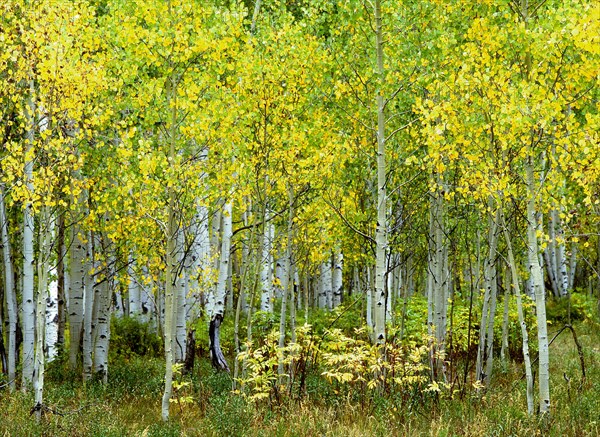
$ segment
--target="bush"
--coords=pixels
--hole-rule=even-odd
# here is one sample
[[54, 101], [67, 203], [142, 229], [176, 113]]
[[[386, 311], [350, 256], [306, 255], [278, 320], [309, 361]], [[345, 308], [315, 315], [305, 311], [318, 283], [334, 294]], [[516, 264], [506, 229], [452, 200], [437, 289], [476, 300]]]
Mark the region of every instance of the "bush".
[[111, 324], [111, 337], [110, 350], [111, 354], [128, 358], [135, 356], [144, 356], [161, 357], [163, 354], [163, 344], [161, 338], [154, 331], [151, 325], [134, 318], [124, 317], [119, 318], [113, 317]]
[[547, 303], [547, 319], [557, 324], [564, 324], [569, 323], [569, 313], [570, 315], [570, 322], [572, 323], [576, 321], [591, 320], [594, 318], [594, 301], [586, 294], [575, 291], [569, 296], [549, 299]]

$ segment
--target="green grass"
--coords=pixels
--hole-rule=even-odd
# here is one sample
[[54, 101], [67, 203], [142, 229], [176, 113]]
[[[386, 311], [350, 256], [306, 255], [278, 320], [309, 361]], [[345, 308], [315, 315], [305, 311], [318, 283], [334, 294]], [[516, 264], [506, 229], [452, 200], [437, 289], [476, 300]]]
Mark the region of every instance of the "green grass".
[[525, 385], [520, 364], [512, 363], [504, 369], [497, 368], [491, 389], [479, 398], [472, 393], [452, 399], [430, 397], [409, 403], [400, 404], [391, 397], [372, 396], [367, 403], [348, 396], [336, 396], [330, 386], [317, 375], [312, 375], [309, 384], [309, 395], [299, 400], [286, 399], [279, 405], [255, 404], [232, 392], [230, 375], [213, 372], [206, 358], [200, 361], [185, 393], [193, 398], [192, 403], [172, 403], [172, 420], [165, 425], [160, 419], [163, 365], [161, 358], [113, 356], [110, 368], [110, 382], [105, 388], [98, 381], [82, 385], [78, 373], [71, 372], [63, 362], [52, 363], [48, 368], [44, 402], [59, 414], [47, 412], [39, 424], [29, 413], [34, 403], [32, 394], [0, 392], [0, 436], [281, 436], [504, 436], [600, 436], [600, 331], [597, 325], [579, 324], [576, 329], [584, 349], [587, 379], [580, 388], [581, 373], [577, 353], [569, 332], [562, 333], [551, 346], [551, 375], [552, 416], [549, 423], [541, 423], [537, 417], [530, 418], [526, 413]]

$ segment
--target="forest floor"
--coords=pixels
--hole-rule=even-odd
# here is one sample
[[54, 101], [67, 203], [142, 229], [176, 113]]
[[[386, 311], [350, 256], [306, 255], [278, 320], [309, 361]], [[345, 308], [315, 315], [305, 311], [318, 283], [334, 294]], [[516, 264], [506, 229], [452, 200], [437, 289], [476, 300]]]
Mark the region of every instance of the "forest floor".
[[[400, 405], [387, 398], [373, 396], [367, 403], [350, 400], [350, 396], [324, 395], [316, 384], [303, 399], [284, 401], [277, 405], [267, 403], [258, 405], [232, 392], [230, 375], [223, 373], [216, 373], [210, 368], [208, 359], [202, 357], [193, 376], [181, 379], [189, 383], [181, 385], [171, 407], [172, 420], [165, 424], [160, 420], [160, 404], [163, 385], [163, 361], [159, 358], [137, 357], [132, 358], [114, 357], [110, 367], [110, 382], [106, 387], [95, 381], [85, 385], [60, 361], [50, 364], [46, 378], [45, 403], [49, 408], [39, 424], [30, 412], [34, 402], [32, 393], [0, 391], [0, 436], [299, 436], [530, 436], [537, 435], [560, 436], [600, 436], [600, 331], [597, 324], [577, 324], [576, 329], [584, 354], [586, 378], [582, 385], [580, 360], [570, 332], [566, 329], [550, 346], [552, 414], [550, 420], [543, 422], [527, 415], [522, 365], [514, 363], [503, 369], [497, 367], [492, 386], [485, 394], [476, 396], [474, 390], [469, 395], [452, 399], [448, 396]], [[557, 327], [551, 327], [550, 333], [557, 333]]]

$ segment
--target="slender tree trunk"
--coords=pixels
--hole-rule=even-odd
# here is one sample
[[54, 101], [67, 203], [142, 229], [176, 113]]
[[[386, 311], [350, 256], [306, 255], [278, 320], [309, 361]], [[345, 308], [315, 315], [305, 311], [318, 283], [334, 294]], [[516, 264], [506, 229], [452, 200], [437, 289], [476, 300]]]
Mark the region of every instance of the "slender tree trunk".
[[333, 309], [333, 280], [331, 260], [331, 256], [329, 253], [329, 257], [325, 261], [321, 263], [320, 270], [320, 285], [321, 293], [319, 297], [319, 304], [320, 308], [325, 308], [329, 310]]
[[[35, 334], [35, 323], [36, 317], [34, 295], [34, 221], [32, 203], [28, 198], [23, 211], [23, 269], [22, 276], [23, 280], [22, 287], [22, 330], [23, 334], [22, 351], [22, 387], [25, 391], [33, 382]], [[25, 153], [27, 157], [34, 146], [36, 121], [35, 116], [36, 109], [34, 98], [34, 82], [30, 79], [29, 88], [30, 95], [28, 99], [26, 115], [28, 128]], [[33, 158], [29, 158], [25, 164], [24, 172], [25, 182], [29, 195], [33, 196]]]
[[14, 281], [14, 273], [9, 234], [8, 221], [6, 213], [4, 184], [0, 182], [0, 218], [2, 250], [4, 265], [4, 292], [6, 299], [8, 318], [8, 324], [7, 365], [9, 390], [14, 391], [16, 378], [16, 359], [17, 351], [16, 346], [17, 324], [18, 316], [17, 299]]
[[550, 217], [548, 229], [549, 241], [547, 247], [542, 253], [546, 269], [553, 293], [556, 298], [560, 297], [558, 270], [556, 262], [557, 260], [557, 251], [556, 249], [557, 245], [555, 229], [556, 225], [556, 211], [552, 210], [550, 213]]
[[[527, 160], [525, 164], [525, 174], [527, 198], [527, 242], [529, 277], [535, 298], [538, 333], [538, 378], [540, 415], [548, 416], [550, 412], [549, 356], [549, 348], [547, 332], [546, 307], [545, 302], [546, 294], [537, 236], [539, 229], [539, 224], [536, 218], [536, 198], [538, 194], [534, 178], [534, 152], [532, 144], [527, 147]], [[520, 14], [526, 30], [529, 25], [530, 14], [529, 5], [529, 0], [520, 0]], [[530, 76], [533, 60], [528, 47], [526, 47], [524, 64], [527, 82], [531, 80]]]
[[93, 359], [92, 363], [93, 369], [93, 374], [101, 378], [104, 384], [107, 384], [108, 366], [108, 353], [110, 333], [111, 296], [112, 296], [110, 284], [111, 276], [107, 266], [104, 271], [104, 275], [99, 280], [94, 293], [94, 308], [93, 345]]
[[[262, 287], [261, 300], [261, 310], [269, 313], [273, 313], [273, 295], [272, 272], [272, 244], [273, 226], [269, 221], [264, 224], [264, 232], [262, 242], [261, 280]], [[264, 216], [266, 222], [268, 219], [268, 210]]]
[[[47, 295], [45, 300], [43, 303], [45, 307], [45, 348], [48, 362], [52, 362], [58, 354], [59, 315], [58, 300], [58, 280], [53, 278], [48, 285]], [[56, 268], [53, 267], [49, 269], [51, 275], [56, 275]]]
[[429, 333], [433, 341], [431, 353], [432, 377], [437, 379], [444, 374], [446, 326], [447, 322], [447, 303], [449, 296], [447, 258], [448, 254], [444, 228], [445, 210], [443, 195], [441, 191], [441, 179], [437, 176], [434, 182], [437, 186], [435, 193], [431, 200], [430, 208], [429, 243], [427, 278], [428, 308], [428, 321]]
[[133, 253], [130, 253], [128, 259], [128, 264], [127, 268], [129, 284], [128, 282], [128, 313], [129, 317], [135, 318], [139, 317], [142, 312], [141, 303], [141, 299], [140, 286], [137, 278], [136, 271], [136, 264]]
[[333, 275], [332, 279], [333, 291], [333, 307], [335, 308], [341, 305], [342, 300], [343, 286], [343, 255], [340, 250], [336, 250], [334, 254]]
[[371, 275], [371, 268], [367, 266], [365, 270], [366, 276], [366, 285], [365, 289], [366, 295], [366, 320], [367, 326], [370, 330], [374, 329], [373, 316], [373, 293], [374, 293]]
[[520, 283], [517, 266], [515, 262], [510, 238], [504, 217], [502, 215], [503, 231], [507, 247], [508, 257], [508, 261], [512, 276], [512, 284], [514, 288], [516, 297], [518, 317], [522, 336], [522, 348], [524, 359], [524, 363], [526, 378], [527, 389], [526, 390], [528, 415], [532, 415], [534, 411], [533, 377], [532, 373], [528, 342], [529, 342], [526, 322], [524, 317], [522, 301], [519, 283]]
[[[209, 219], [209, 211], [207, 206], [199, 199], [197, 199], [196, 212], [192, 222], [191, 230], [192, 228], [193, 241], [190, 250], [191, 257], [187, 271], [188, 282], [189, 286], [189, 293], [187, 294], [186, 307], [187, 320], [192, 327], [200, 316], [204, 300], [203, 289], [209, 282], [205, 279], [209, 276], [210, 266], [210, 242]], [[205, 162], [208, 157], [208, 149], [204, 148], [200, 151], [199, 157], [200, 161]], [[202, 172], [199, 178], [199, 187], [204, 188], [206, 184], [205, 180], [207, 176], [206, 172]]]
[[58, 218], [58, 230], [56, 250], [57, 254], [57, 298], [58, 320], [57, 346], [60, 351], [64, 351], [67, 311], [67, 302], [68, 290], [70, 279], [68, 268], [67, 246], [65, 240], [65, 211], [60, 211]]
[[69, 296], [70, 296], [68, 308], [70, 340], [69, 361], [71, 369], [75, 369], [77, 365], [77, 360], [80, 350], [84, 317], [84, 307], [85, 279], [86, 275], [84, 258], [86, 253], [85, 248], [79, 236], [79, 226], [74, 223], [73, 230], [72, 243], [70, 248], [71, 268], [71, 276]]
[[[571, 245], [570, 261], [569, 262], [568, 289], [570, 293], [574, 288], [574, 284], [577, 265], [577, 243], [573, 242]], [[600, 285], [599, 288], [600, 290]]]
[[222, 214], [220, 210], [214, 212], [211, 223], [210, 242], [210, 258], [212, 262], [210, 278], [211, 276], [212, 285], [208, 294], [206, 309], [207, 314], [212, 314], [214, 311], [214, 295], [215, 297], [218, 278], [219, 265], [221, 245], [221, 230]]
[[44, 370], [45, 358], [44, 354], [45, 320], [44, 316], [45, 302], [47, 298], [48, 276], [48, 269], [50, 254], [50, 214], [45, 206], [40, 213], [41, 220], [39, 234], [39, 254], [37, 262], [37, 273], [38, 279], [36, 311], [36, 339], [34, 373], [34, 384], [36, 408], [35, 409], [37, 421], [41, 420], [41, 415], [42, 411], [41, 406], [43, 402], [44, 376], [45, 372]]
[[[250, 268], [253, 264], [250, 257], [255, 258], [255, 249], [254, 251], [257, 227], [255, 221], [251, 228], [250, 236], [248, 240], [244, 240], [243, 244], [241, 269], [240, 292], [237, 303], [236, 308], [234, 326], [234, 341], [236, 358], [234, 362], [234, 372], [232, 380], [233, 390], [237, 388], [237, 379], [239, 375], [239, 361], [237, 358], [241, 351], [239, 335], [240, 314], [244, 311], [250, 318], [250, 308], [247, 297], [247, 282], [250, 271]], [[244, 213], [244, 225], [248, 227], [248, 214]], [[257, 273], [253, 271], [255, 279]], [[256, 279], [252, 282], [256, 283]]]
[[392, 254], [388, 253], [386, 257], [386, 315], [386, 320], [388, 323], [393, 323], [393, 314], [392, 310], [394, 298], [394, 273], [392, 265]]
[[225, 306], [226, 288], [228, 274], [229, 270], [232, 230], [232, 204], [229, 200], [224, 206], [223, 217], [223, 227], [220, 264], [216, 291], [214, 299], [214, 311], [210, 316], [211, 318], [209, 328], [209, 347], [213, 366], [219, 370], [230, 371], [220, 346], [220, 326], [223, 320]]
[[286, 285], [283, 291], [280, 316], [279, 337], [278, 346], [280, 350], [278, 366], [279, 383], [283, 385], [284, 367], [284, 362], [283, 349], [285, 345], [286, 324], [288, 299], [291, 294], [292, 298], [290, 300], [293, 304], [293, 292], [290, 288], [291, 280], [290, 280], [291, 254], [291, 250], [293, 237], [294, 201], [294, 196], [291, 187], [288, 187], [289, 196], [288, 209], [287, 238], [285, 261], [286, 266], [287, 265], [286, 273], [288, 276], [286, 279]]
[[505, 269], [504, 276], [504, 304], [503, 315], [502, 332], [502, 336], [500, 356], [502, 363], [506, 365], [508, 361], [509, 355], [508, 331], [509, 319], [509, 309], [510, 287], [511, 286], [510, 277], [509, 273]]
[[533, 166], [533, 158], [530, 150], [530, 154], [526, 169], [527, 193], [528, 197], [527, 208], [527, 234], [528, 256], [530, 276], [535, 295], [537, 324], [538, 326], [538, 344], [539, 356], [538, 360], [539, 390], [539, 405], [541, 414], [549, 414], [550, 410], [549, 365], [549, 346], [548, 342], [545, 297], [545, 290], [542, 269], [539, 260], [539, 255], [537, 236], [537, 225], [535, 209], [535, 200], [537, 193], [534, 183]]
[[[174, 288], [174, 284], [176, 280], [177, 263], [175, 253], [176, 226], [175, 219], [175, 194], [173, 188], [169, 188], [169, 196], [167, 234], [166, 263], [165, 292], [164, 336], [165, 348], [165, 388], [162, 400], [162, 420], [166, 422], [169, 418], [169, 408], [172, 390], [173, 374], [174, 354], [173, 350], [176, 318], [177, 298]], [[172, 152], [174, 157], [174, 147], [171, 146]]]
[[[488, 238], [489, 250], [484, 263], [484, 294], [480, 330], [479, 334], [480, 336], [476, 366], [476, 376], [486, 387], [489, 386], [493, 364], [493, 334], [496, 306], [497, 285], [496, 268], [496, 258], [498, 223], [500, 211], [497, 207], [496, 212], [494, 217], [489, 216], [488, 225]], [[493, 207], [493, 200], [490, 199], [488, 204], [489, 208]], [[483, 371], [485, 363], [486, 369]]]
[[87, 256], [85, 272], [84, 315], [83, 319], [82, 344], [83, 380], [86, 381], [90, 379], [92, 375], [93, 361], [92, 353], [93, 341], [94, 303], [96, 285], [95, 272], [96, 265], [94, 251], [94, 234], [90, 232], [88, 237], [87, 250]]
[[[169, 420], [169, 409], [172, 391], [174, 355], [173, 349], [175, 340], [177, 316], [177, 294], [175, 289], [177, 278], [178, 258], [176, 254], [177, 248], [177, 236], [178, 230], [176, 218], [176, 196], [175, 187], [169, 185], [167, 188], [168, 202], [167, 206], [166, 251], [165, 294], [164, 336], [165, 350], [165, 386], [162, 399], [161, 414], [163, 422]], [[169, 150], [168, 154], [170, 162], [175, 162], [176, 154], [175, 148], [176, 144], [177, 120], [177, 90], [176, 79], [173, 74], [169, 79], [167, 95], [167, 106], [171, 108], [169, 134]]]
[[388, 244], [387, 235], [387, 204], [386, 181], [387, 175], [385, 150], [386, 146], [385, 129], [385, 103], [383, 94], [385, 81], [383, 43], [383, 29], [381, 9], [381, 0], [375, 0], [374, 5], [376, 44], [377, 70], [378, 81], [376, 94], [377, 114], [377, 206], [376, 243], [375, 291], [374, 326], [374, 339], [377, 344], [384, 344], [386, 340], [386, 304], [385, 282], [386, 270], [386, 253]]
[[177, 232], [176, 241], [177, 272], [180, 272], [175, 279], [175, 292], [177, 295], [175, 341], [173, 346], [174, 350], [174, 358], [175, 362], [182, 362], [186, 355], [186, 343], [187, 339], [186, 320], [186, 299], [187, 279], [186, 274], [188, 270], [185, 257], [185, 240], [183, 230], [179, 229]]

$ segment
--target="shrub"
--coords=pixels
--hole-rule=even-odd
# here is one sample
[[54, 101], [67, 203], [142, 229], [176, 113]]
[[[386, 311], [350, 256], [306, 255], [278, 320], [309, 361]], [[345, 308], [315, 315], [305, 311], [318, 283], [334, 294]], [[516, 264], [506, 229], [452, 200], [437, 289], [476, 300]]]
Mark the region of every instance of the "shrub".
[[594, 302], [586, 293], [574, 292], [569, 296], [560, 298], [553, 298], [548, 300], [547, 305], [547, 319], [557, 324], [565, 324], [569, 322], [569, 314], [571, 323], [576, 321], [591, 320], [594, 318]]
[[113, 317], [111, 324], [111, 339], [110, 350], [111, 354], [128, 358], [134, 356], [147, 356], [160, 357], [163, 353], [163, 343], [150, 324], [146, 323], [134, 318], [126, 317], [117, 318]]

